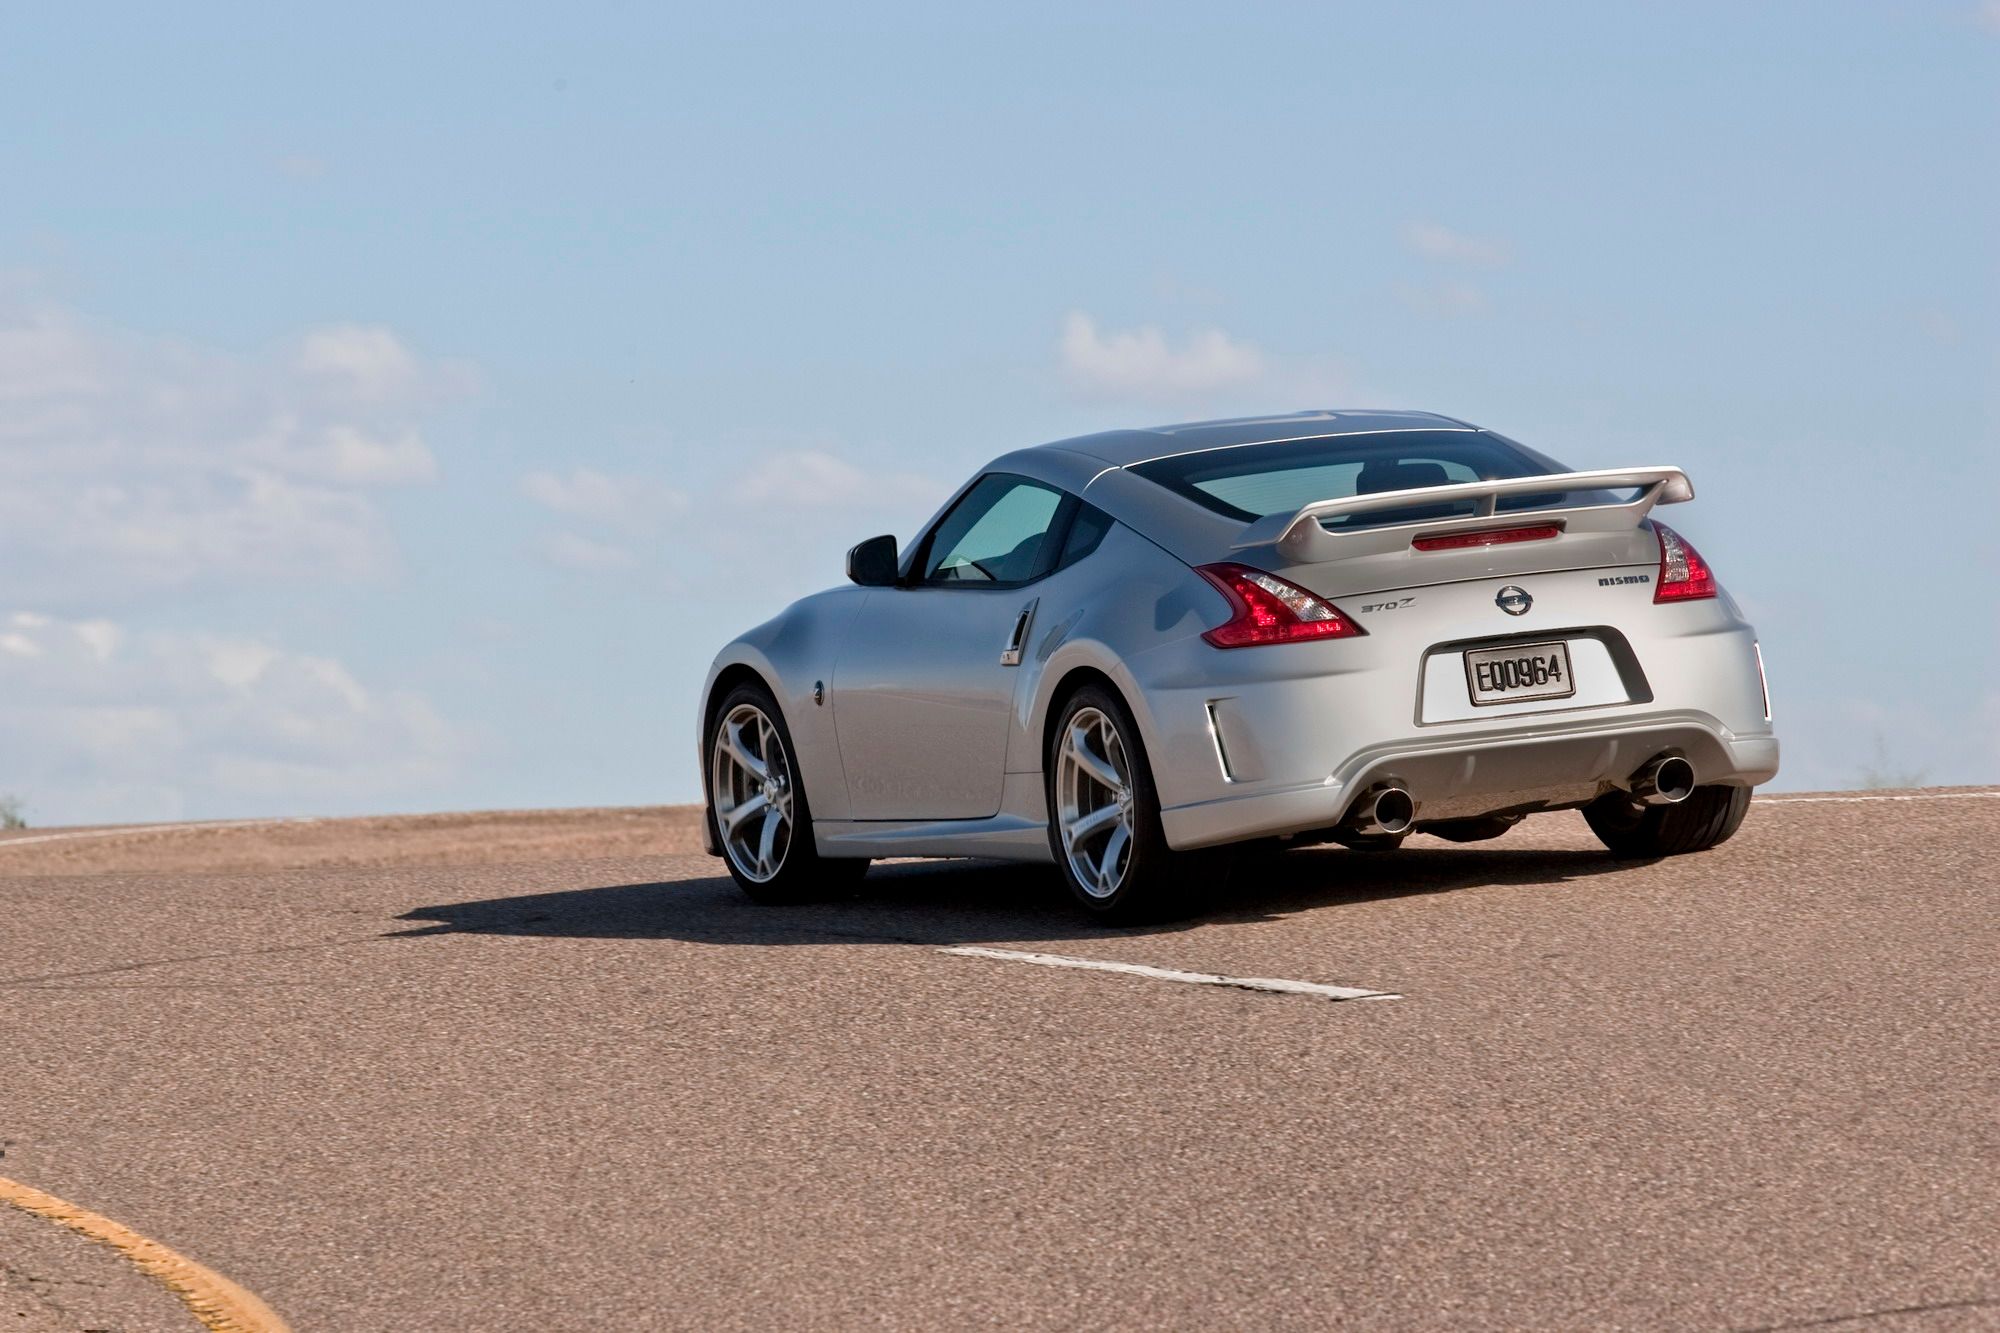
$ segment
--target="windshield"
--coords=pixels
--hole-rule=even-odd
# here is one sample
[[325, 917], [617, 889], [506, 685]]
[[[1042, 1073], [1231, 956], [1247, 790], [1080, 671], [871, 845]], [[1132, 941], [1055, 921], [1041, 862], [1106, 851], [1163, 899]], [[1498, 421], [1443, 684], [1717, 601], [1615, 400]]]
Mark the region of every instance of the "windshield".
[[[1484, 431], [1397, 431], [1223, 448], [1152, 460], [1132, 466], [1131, 471], [1226, 516], [1249, 522], [1272, 513], [1290, 513], [1312, 502], [1390, 491], [1564, 472], [1564, 467], [1511, 441]], [[1473, 515], [1473, 502], [1463, 501], [1344, 516], [1324, 521], [1330, 529], [1342, 529]], [[1504, 512], [1570, 503], [1606, 503], [1617, 498], [1607, 492], [1572, 493], [1552, 492], [1503, 498], [1497, 507]]]

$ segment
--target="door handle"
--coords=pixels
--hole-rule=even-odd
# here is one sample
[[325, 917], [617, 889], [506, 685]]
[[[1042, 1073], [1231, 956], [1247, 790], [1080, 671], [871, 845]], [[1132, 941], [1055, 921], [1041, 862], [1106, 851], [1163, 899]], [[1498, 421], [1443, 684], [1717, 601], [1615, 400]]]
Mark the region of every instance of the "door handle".
[[1038, 600], [1033, 598], [1019, 612], [1000, 658], [1000, 664], [1006, 666], [1019, 666], [1024, 646]]

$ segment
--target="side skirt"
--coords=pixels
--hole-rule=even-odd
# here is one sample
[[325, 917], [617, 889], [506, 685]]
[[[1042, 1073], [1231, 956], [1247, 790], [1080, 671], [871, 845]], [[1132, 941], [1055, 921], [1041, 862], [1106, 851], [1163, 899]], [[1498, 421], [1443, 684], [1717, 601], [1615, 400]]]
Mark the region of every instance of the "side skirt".
[[1052, 863], [1044, 814], [1041, 774], [1009, 774], [1006, 779], [1002, 812], [984, 819], [923, 820], [813, 821], [816, 851], [823, 857], [976, 857], [1044, 864]]
[[1045, 824], [1007, 815], [978, 820], [920, 821], [814, 821], [814, 838], [819, 855], [830, 858], [851, 857], [887, 858], [906, 857], [979, 857], [1026, 862], [1051, 863]]

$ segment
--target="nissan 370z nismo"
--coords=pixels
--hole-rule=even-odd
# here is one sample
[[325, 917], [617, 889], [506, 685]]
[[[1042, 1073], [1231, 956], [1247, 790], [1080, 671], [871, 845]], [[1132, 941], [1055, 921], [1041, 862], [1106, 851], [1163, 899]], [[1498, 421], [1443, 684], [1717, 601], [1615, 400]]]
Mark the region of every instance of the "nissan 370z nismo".
[[973, 476], [900, 554], [891, 536], [866, 539], [847, 554], [849, 584], [808, 597], [728, 645], [714, 661], [700, 706], [709, 845], [752, 899], [789, 902], [852, 884], [874, 857], [975, 856], [1055, 863], [1078, 902], [1101, 920], [1140, 920], [1182, 909], [1201, 882], [1203, 851], [1256, 842], [1392, 848], [1413, 831], [1464, 842], [1496, 838], [1531, 812], [1577, 808], [1614, 855], [1643, 858], [1704, 850], [1728, 839], [1779, 762], [1756, 635], [1696, 548], [1652, 514], [1695, 494], [1679, 468], [1658, 466], [1575, 472], [1491, 431], [1428, 413], [1338, 411], [1103, 433], [1009, 453]]

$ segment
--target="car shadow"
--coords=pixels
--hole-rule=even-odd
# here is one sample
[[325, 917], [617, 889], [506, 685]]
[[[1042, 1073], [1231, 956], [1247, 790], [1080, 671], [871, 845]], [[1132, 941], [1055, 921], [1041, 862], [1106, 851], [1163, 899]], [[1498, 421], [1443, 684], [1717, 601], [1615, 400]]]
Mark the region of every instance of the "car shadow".
[[877, 865], [851, 896], [786, 907], [751, 903], [726, 875], [561, 890], [414, 908], [397, 919], [414, 924], [389, 935], [406, 938], [458, 933], [591, 938], [672, 938], [691, 942], [751, 945], [858, 943], [968, 944], [986, 942], [1051, 942], [1178, 932], [1198, 925], [1248, 924], [1357, 903], [1493, 886], [1554, 887], [1631, 867], [1596, 851], [1427, 848], [1374, 853], [1318, 848], [1244, 856], [1222, 882], [1203, 886], [1210, 906], [1186, 920], [1141, 927], [1111, 928], [1094, 925], [1080, 916], [1051, 868], [962, 860]]

